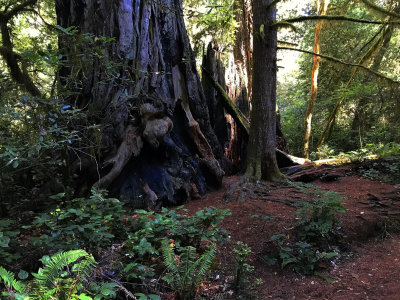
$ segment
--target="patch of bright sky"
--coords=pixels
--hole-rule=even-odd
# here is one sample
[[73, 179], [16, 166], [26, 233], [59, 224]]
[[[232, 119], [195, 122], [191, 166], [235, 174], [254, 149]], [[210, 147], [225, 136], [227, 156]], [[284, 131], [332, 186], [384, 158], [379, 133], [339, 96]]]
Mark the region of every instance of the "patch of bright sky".
[[[290, 78], [299, 68], [298, 60], [300, 56], [300, 52], [284, 50], [280, 50], [278, 53], [278, 64], [279, 68], [277, 76], [279, 82], [288, 81], [295, 78]], [[303, 15], [305, 15], [308, 7], [315, 5], [315, 0], [290, 0], [288, 1], [281, 1], [277, 6], [277, 19], [280, 20], [286, 18]], [[296, 33], [289, 29], [281, 29], [278, 33], [278, 40], [297, 44], [299, 42], [299, 38]]]

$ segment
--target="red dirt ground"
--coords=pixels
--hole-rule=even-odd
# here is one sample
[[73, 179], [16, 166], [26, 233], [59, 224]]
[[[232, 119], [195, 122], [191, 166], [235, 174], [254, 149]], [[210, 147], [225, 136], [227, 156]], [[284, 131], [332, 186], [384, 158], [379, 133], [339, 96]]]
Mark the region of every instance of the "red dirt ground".
[[[330, 267], [321, 273], [332, 280], [332, 284], [317, 276], [304, 276], [287, 269], [282, 269], [278, 266], [268, 266], [262, 259], [270, 245], [269, 240], [271, 235], [281, 233], [292, 234], [294, 221], [293, 216], [295, 209], [282, 203], [266, 201], [264, 199], [281, 199], [294, 200], [307, 198], [295, 188], [284, 186], [270, 186], [270, 195], [262, 199], [247, 199], [247, 201], [226, 203], [224, 197], [225, 191], [239, 180], [238, 176], [225, 178], [222, 189], [208, 194], [200, 199], [192, 201], [184, 206], [191, 212], [212, 206], [230, 209], [232, 215], [226, 218], [222, 227], [229, 231], [232, 243], [224, 247], [220, 257], [223, 269], [229, 270], [231, 266], [232, 247], [238, 240], [247, 243], [252, 249], [250, 264], [255, 266], [254, 277], [262, 279], [263, 283], [259, 286], [257, 299], [400, 299], [400, 235], [387, 233], [400, 222], [388, 221], [400, 214], [400, 186], [367, 180], [352, 173], [351, 166], [334, 168], [334, 173], [341, 177], [336, 181], [323, 182], [318, 178], [311, 183], [323, 189], [337, 191], [346, 198], [343, 203], [348, 212], [341, 216], [343, 238], [351, 251], [343, 253], [342, 258], [338, 260], [335, 267]], [[250, 218], [256, 214], [276, 217], [273, 221], [266, 222], [258, 218]]]

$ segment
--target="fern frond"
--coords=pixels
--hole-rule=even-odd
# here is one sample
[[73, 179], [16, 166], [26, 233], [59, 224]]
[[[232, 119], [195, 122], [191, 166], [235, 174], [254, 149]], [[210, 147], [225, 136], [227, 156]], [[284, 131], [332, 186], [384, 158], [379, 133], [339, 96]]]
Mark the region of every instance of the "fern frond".
[[187, 276], [194, 276], [191, 278], [192, 284], [195, 288], [196, 287], [200, 284], [204, 277], [206, 273], [210, 268], [212, 263], [212, 261], [216, 253], [216, 244], [212, 244], [209, 250], [202, 254], [202, 256], [192, 264], [187, 273]]
[[25, 286], [23, 283], [16, 280], [13, 273], [8, 271], [4, 268], [0, 266], [0, 277], [4, 283], [7, 289], [13, 288], [16, 291], [20, 293], [25, 292]]
[[85, 258], [85, 260], [90, 259], [91, 256], [84, 250], [73, 250], [65, 252], [60, 252], [52, 256], [50, 260], [43, 269], [39, 269], [39, 271], [37, 274], [33, 274], [36, 279], [35, 282], [40, 289], [46, 288], [47, 289], [53, 289], [55, 286], [55, 282], [61, 270], [81, 258]]
[[[180, 276], [178, 263], [175, 259], [175, 255], [172, 246], [171, 248], [169, 244], [166, 240], [162, 242], [162, 250], [164, 261], [165, 264], [168, 270], [172, 273], [174, 277], [176, 276]], [[172, 283], [168, 281], [169, 277], [167, 276], [168, 277], [164, 278], [170, 284]]]
[[74, 270], [76, 270], [78, 277], [83, 278], [89, 278], [91, 275], [97, 263], [96, 262], [92, 255], [88, 255], [87, 257], [78, 264], [74, 266]]

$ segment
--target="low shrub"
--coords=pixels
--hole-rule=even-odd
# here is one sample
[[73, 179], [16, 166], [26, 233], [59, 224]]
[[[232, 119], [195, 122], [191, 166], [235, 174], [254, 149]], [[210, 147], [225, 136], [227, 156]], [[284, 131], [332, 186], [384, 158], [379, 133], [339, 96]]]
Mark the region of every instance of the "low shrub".
[[[63, 202], [55, 209], [36, 217], [33, 223], [33, 227], [36, 232], [42, 233], [40, 236], [31, 238], [33, 245], [43, 247], [54, 250], [64, 250], [84, 248], [94, 251], [101, 247], [107, 247], [119, 241], [123, 241], [126, 237], [126, 227], [123, 220], [125, 213], [122, 202], [117, 199], [107, 198], [107, 191], [100, 191], [93, 189], [90, 198], [78, 198]], [[62, 199], [65, 194], [60, 194], [55, 196]]]

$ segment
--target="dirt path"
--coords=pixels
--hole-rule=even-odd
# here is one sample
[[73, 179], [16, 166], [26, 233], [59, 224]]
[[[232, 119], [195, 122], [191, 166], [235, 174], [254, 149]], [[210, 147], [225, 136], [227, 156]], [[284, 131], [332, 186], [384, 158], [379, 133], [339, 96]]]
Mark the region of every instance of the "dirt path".
[[[263, 284], [259, 286], [258, 299], [400, 299], [400, 236], [393, 234], [387, 239], [388, 234], [392, 229], [400, 227], [396, 221], [387, 221], [388, 216], [396, 216], [400, 211], [400, 186], [392, 185], [375, 181], [371, 181], [354, 175], [348, 167], [334, 169], [339, 179], [329, 182], [323, 182], [318, 179], [311, 183], [322, 188], [336, 191], [345, 197], [344, 204], [348, 212], [341, 217], [342, 223], [343, 238], [349, 246], [349, 251], [345, 253], [335, 266], [329, 267], [322, 273], [332, 280], [333, 285], [317, 276], [304, 276], [276, 266], [268, 266], [262, 259], [270, 245], [269, 239], [273, 234], [284, 233], [288, 235], [293, 234], [293, 214], [296, 209], [282, 203], [266, 201], [264, 199], [299, 200], [307, 200], [307, 197], [294, 188], [288, 187], [271, 186], [269, 195], [262, 200], [258, 199], [249, 199], [241, 203], [236, 202], [226, 203], [223, 196], [227, 188], [231, 186], [238, 181], [240, 177], [229, 177], [224, 180], [224, 186], [221, 190], [208, 194], [201, 199], [190, 202], [184, 206], [192, 212], [202, 208], [212, 206], [229, 208], [232, 214], [224, 222], [223, 227], [229, 231], [233, 242], [222, 250], [221, 261], [224, 269], [229, 269], [232, 257], [231, 248], [237, 241], [242, 241], [248, 244], [252, 249], [251, 263], [255, 266], [255, 277], [263, 279]], [[274, 216], [275, 220], [267, 222], [259, 218], [250, 218], [254, 214]]]

